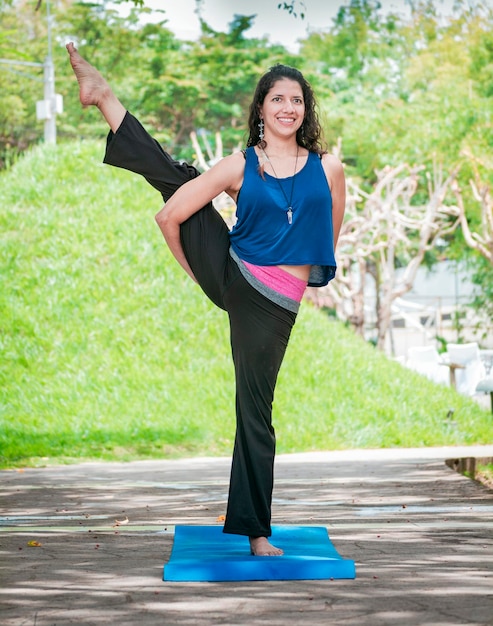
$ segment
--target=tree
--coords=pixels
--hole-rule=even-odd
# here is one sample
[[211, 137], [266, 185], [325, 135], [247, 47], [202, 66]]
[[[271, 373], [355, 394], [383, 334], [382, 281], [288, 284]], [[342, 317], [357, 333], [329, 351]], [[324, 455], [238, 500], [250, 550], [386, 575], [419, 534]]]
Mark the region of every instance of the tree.
[[328, 138], [333, 143], [342, 136], [346, 163], [362, 178], [372, 182], [376, 169], [404, 162], [423, 163], [430, 169], [435, 161], [442, 162], [446, 168], [452, 168], [464, 146], [471, 143], [482, 152], [489, 151], [493, 139], [490, 121], [491, 103], [488, 95], [491, 60], [491, 35], [493, 20], [493, 9], [480, 4], [468, 6], [456, 2], [455, 13], [446, 19], [438, 13], [437, 2], [415, 3], [411, 18], [381, 11], [378, 3], [367, 0], [354, 0], [341, 8], [332, 26], [326, 31], [313, 32], [303, 43], [301, 53], [305, 66], [311, 67], [322, 75], [326, 85], [322, 104], [325, 111]]
[[[60, 140], [78, 137], [104, 137], [108, 129], [95, 107], [84, 110], [80, 107], [78, 92], [63, 43], [72, 39], [92, 63], [102, 72], [126, 107], [138, 116], [155, 135], [178, 158], [191, 158], [189, 134], [195, 128], [220, 129], [229, 150], [245, 137], [247, 109], [258, 76], [270, 65], [281, 60], [294, 63], [294, 56], [288, 54], [282, 46], [269, 44], [268, 39], [253, 39], [246, 36], [254, 16], [235, 16], [226, 33], [215, 31], [202, 21], [202, 35], [197, 42], [179, 41], [167, 27], [165, 16], [159, 23], [143, 23], [141, 18], [146, 9], [134, 8], [126, 17], [105, 2], [94, 3], [66, 1], [51, 5], [52, 22], [53, 56], [56, 72], [56, 91], [64, 97], [64, 115], [57, 117], [57, 132]], [[36, 101], [43, 97], [41, 68], [36, 81], [26, 76], [13, 78], [0, 65], [0, 85], [3, 91], [0, 106], [0, 168], [2, 155], [8, 151], [15, 154], [43, 138], [43, 125], [35, 119]], [[6, 35], [4, 50], [7, 57], [42, 63], [47, 53], [46, 18], [44, 11], [36, 11], [31, 3], [23, 3], [5, 8], [2, 20]], [[35, 40], [29, 39], [34, 31]]]
[[[295, 17], [299, 17], [304, 20], [304, 14], [305, 6], [303, 0], [290, 0], [288, 1], [284, 1], [277, 4], [278, 9], [284, 10], [291, 14]], [[115, 4], [122, 4], [132, 2], [135, 6], [140, 7], [145, 7], [145, 0], [113, 0]], [[198, 7], [202, 5], [204, 0], [195, 0]], [[5, 1], [10, 1], [8, 0], [2, 0]]]
[[341, 230], [338, 246], [338, 274], [333, 283], [329, 283], [327, 293], [334, 303], [339, 316], [352, 324], [358, 334], [363, 335], [365, 323], [365, 311], [368, 307], [365, 290], [366, 278], [371, 275], [375, 293], [375, 312], [377, 332], [376, 345], [383, 350], [386, 346], [386, 341], [390, 327], [392, 307], [397, 298], [411, 290], [419, 267], [422, 263], [427, 252], [433, 249], [438, 238], [453, 232], [458, 223], [459, 211], [456, 206], [445, 203], [446, 196], [456, 178], [457, 170], [453, 170], [446, 178], [439, 170], [425, 177], [427, 184], [426, 201], [416, 200], [417, 196], [424, 197], [420, 185], [420, 177], [425, 169], [421, 166], [410, 167], [402, 164], [394, 167], [389, 166], [377, 172], [377, 180], [371, 192], [365, 191], [355, 180], [348, 178], [347, 218]]
[[[466, 242], [470, 247], [481, 255], [493, 266], [493, 201], [490, 191], [490, 185], [481, 180], [477, 167], [475, 167], [475, 178], [470, 183], [474, 198], [479, 205], [481, 214], [480, 232], [471, 229], [466, 212], [462, 191], [458, 183], [454, 185], [453, 189], [460, 211], [460, 221], [464, 238]], [[472, 161], [475, 158], [471, 155], [469, 155]]]
[[145, 113], [153, 115], [153, 125], [158, 128], [171, 127], [174, 135], [174, 149], [182, 158], [187, 156], [189, 133], [196, 129], [205, 128], [220, 131], [227, 146], [231, 148], [245, 137], [247, 112], [258, 77], [270, 65], [281, 59], [293, 59], [282, 46], [272, 45], [265, 39], [252, 39], [244, 36], [253, 23], [254, 16], [236, 16], [230, 24], [227, 32], [217, 32], [202, 20], [201, 24], [202, 34], [197, 42], [192, 42], [164, 56], [158, 49], [152, 61], [152, 77], [142, 74], [138, 81]]
[[[46, 57], [45, 34], [44, 25], [37, 14], [24, 4], [10, 6], [10, 3], [4, 3], [0, 8], [0, 14], [2, 27], [0, 31], [0, 56], [4, 62], [0, 66], [0, 90], [2, 94], [0, 101], [0, 169], [20, 152], [28, 147], [43, 133], [43, 127], [36, 121], [36, 101], [43, 98], [43, 71], [41, 66]], [[29, 51], [25, 50], [25, 41], [29, 42]]]
[[[63, 94], [65, 114], [57, 118], [57, 130], [59, 137], [103, 136], [107, 131], [99, 113], [91, 108], [85, 111], [81, 109], [74, 78], [63, 43], [70, 38], [90, 48], [92, 60], [111, 81], [117, 92], [130, 108], [136, 101], [131, 96], [131, 81], [128, 77], [129, 56], [134, 55], [131, 64], [138, 65], [136, 58], [139, 53], [139, 32], [135, 27], [139, 16], [134, 12], [124, 19], [115, 10], [105, 10], [99, 6], [60, 0], [52, 7], [52, 54], [55, 67], [56, 92]], [[0, 162], [11, 159], [43, 137], [43, 124], [36, 119], [36, 101], [43, 99], [43, 71], [41, 67], [29, 67], [30, 63], [42, 65], [48, 54], [47, 22], [44, 11], [34, 9], [34, 3], [20, 2], [4, 7], [1, 14], [2, 24], [2, 34], [0, 38], [0, 55], [6, 63], [0, 64], [0, 86], [2, 93], [0, 104]]]
[[304, 19], [305, 15], [304, 11], [306, 10], [305, 3], [301, 0], [291, 0], [288, 2], [284, 1], [278, 3], [277, 8], [285, 10], [296, 18], [299, 14], [300, 19]]
[[[213, 149], [206, 130], [201, 132], [191, 131], [190, 136], [195, 153], [196, 159], [194, 164], [202, 171], [206, 171], [225, 156], [223, 142], [220, 131], [215, 133], [215, 144]], [[225, 192], [223, 192], [213, 200], [213, 204], [217, 211], [220, 212], [229, 227], [233, 226], [235, 219], [235, 213], [236, 207], [230, 196]], [[242, 149], [238, 145], [237, 150]]]
[[[482, 317], [493, 319], [493, 200], [491, 196], [491, 184], [483, 179], [480, 173], [480, 166], [485, 166], [473, 154], [465, 152], [465, 155], [473, 166], [474, 176], [470, 181], [473, 201], [479, 208], [479, 220], [471, 210], [466, 210], [466, 203], [464, 191], [456, 180], [453, 189], [459, 209], [460, 223], [464, 241], [476, 254], [469, 262], [475, 269], [472, 280], [481, 287], [473, 302], [474, 307]], [[468, 207], [472, 208], [471, 201]], [[491, 167], [486, 169], [491, 171]]]

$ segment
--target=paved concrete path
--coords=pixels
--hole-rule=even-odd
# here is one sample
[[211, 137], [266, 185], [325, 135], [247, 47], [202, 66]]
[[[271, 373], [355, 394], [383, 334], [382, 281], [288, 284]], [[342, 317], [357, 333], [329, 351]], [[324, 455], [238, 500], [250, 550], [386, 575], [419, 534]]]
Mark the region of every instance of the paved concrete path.
[[217, 624], [251, 626], [268, 625], [448, 626], [458, 624], [493, 625], [493, 492], [449, 469], [443, 461], [448, 458], [493, 456], [493, 446], [479, 448], [360, 451], [288, 455], [277, 457], [273, 518], [275, 524], [324, 525], [341, 557], [356, 560], [357, 580], [224, 583], [163, 583], [162, 569], [171, 552], [174, 524], [213, 524], [225, 511], [230, 459], [201, 459], [110, 464], [94, 464], [0, 472], [1, 511], [0, 538], [0, 622], [3, 626], [124, 625], [208, 626]]

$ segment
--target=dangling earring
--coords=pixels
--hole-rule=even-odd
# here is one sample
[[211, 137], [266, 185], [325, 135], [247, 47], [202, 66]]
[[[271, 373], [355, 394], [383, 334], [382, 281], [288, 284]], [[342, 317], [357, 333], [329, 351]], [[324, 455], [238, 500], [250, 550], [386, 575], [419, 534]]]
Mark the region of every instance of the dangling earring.
[[264, 139], [264, 124], [263, 119], [260, 119], [259, 124], [258, 122], [259, 132], [259, 140], [261, 143]]

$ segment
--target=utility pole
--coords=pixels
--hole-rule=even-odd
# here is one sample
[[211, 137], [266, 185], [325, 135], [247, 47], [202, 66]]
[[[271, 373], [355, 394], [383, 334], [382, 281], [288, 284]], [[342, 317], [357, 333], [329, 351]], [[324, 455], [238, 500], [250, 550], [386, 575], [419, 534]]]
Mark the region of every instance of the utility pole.
[[44, 139], [46, 143], [51, 143], [56, 144], [56, 115], [63, 113], [63, 97], [59, 94], [55, 94], [55, 75], [52, 54], [51, 24], [50, 5], [49, 0], [46, 0], [47, 14], [48, 53], [43, 65], [44, 71], [44, 99], [36, 102], [36, 109], [37, 119], [44, 120]]

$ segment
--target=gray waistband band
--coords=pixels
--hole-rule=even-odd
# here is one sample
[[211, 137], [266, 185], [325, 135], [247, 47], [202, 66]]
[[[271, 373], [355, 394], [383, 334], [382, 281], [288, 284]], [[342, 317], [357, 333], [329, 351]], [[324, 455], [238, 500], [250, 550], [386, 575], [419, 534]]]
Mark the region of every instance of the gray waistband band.
[[242, 261], [230, 246], [230, 255], [237, 264], [243, 277], [247, 280], [247, 282], [266, 298], [291, 312], [298, 313], [300, 305], [300, 303], [272, 289], [253, 276]]

